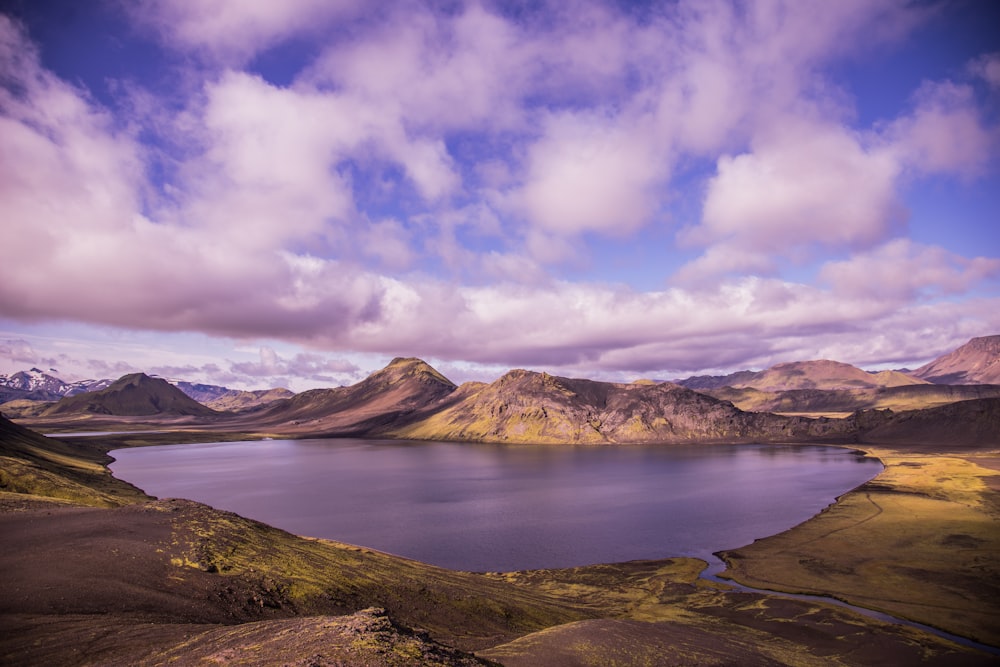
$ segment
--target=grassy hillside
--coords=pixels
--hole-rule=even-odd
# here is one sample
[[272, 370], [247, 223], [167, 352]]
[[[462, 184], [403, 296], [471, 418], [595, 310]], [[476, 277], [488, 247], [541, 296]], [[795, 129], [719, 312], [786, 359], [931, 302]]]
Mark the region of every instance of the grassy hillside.
[[[122, 665], [196, 664], [215, 660], [269, 664], [471, 665], [486, 657], [509, 665], [612, 664], [870, 665], [883, 664], [987, 665], [992, 660], [919, 631], [880, 622], [828, 605], [737, 593], [697, 579], [702, 562], [684, 558], [515, 573], [474, 574], [450, 571], [355, 546], [301, 537], [184, 499], [153, 501], [106, 475], [100, 446], [62, 444], [0, 420], [0, 440], [5, 458], [49, 475], [50, 487], [39, 487], [23, 469], [4, 467], [6, 479], [14, 481], [0, 496], [0, 531], [6, 539], [0, 562], [0, 663], [24, 665], [79, 664]], [[967, 479], [964, 469], [952, 469], [953, 479]], [[96, 509], [79, 503], [122, 506]], [[924, 480], [935, 494], [933, 475]], [[52, 504], [59, 497], [73, 503]]]
[[86, 505], [109, 507], [143, 500], [148, 498], [134, 487], [113, 477], [105, 466], [112, 460], [102, 450], [66, 443], [40, 435], [0, 417], [0, 491], [7, 493], [27, 494], [64, 500]]

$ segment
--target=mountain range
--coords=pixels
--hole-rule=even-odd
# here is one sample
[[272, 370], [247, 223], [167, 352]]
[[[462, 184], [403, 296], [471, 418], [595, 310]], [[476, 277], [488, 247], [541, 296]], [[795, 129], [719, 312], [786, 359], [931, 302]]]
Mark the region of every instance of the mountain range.
[[[0, 404], [16, 401], [54, 402], [66, 397], [103, 390], [115, 383], [115, 379], [87, 380], [68, 382], [37, 368], [0, 376]], [[233, 389], [223, 386], [177, 380], [165, 380], [194, 400], [217, 411], [234, 411], [251, 408], [275, 400], [292, 396], [293, 392], [283, 388], [246, 391]], [[53, 373], [57, 373], [56, 369], [49, 369]]]
[[[689, 378], [687, 384], [644, 381], [627, 384], [561, 377], [520, 369], [510, 371], [492, 383], [470, 382], [457, 386], [420, 358], [397, 358], [359, 383], [345, 387], [312, 390], [293, 395], [286, 390], [220, 393], [214, 386], [174, 383], [140, 374], [128, 375], [97, 391], [67, 396], [54, 403], [3, 406], [10, 416], [51, 425], [83, 414], [112, 421], [117, 418], [187, 418], [213, 430], [285, 436], [360, 436], [493, 442], [544, 443], [588, 443], [750, 441], [774, 441], [857, 438], [884, 429], [904, 411], [983, 401], [1000, 401], [1000, 385], [941, 385], [897, 371], [870, 373], [846, 364], [825, 360], [779, 364], [769, 369], [723, 376], [731, 385], [717, 386], [721, 379]], [[995, 367], [998, 336], [975, 340], [925, 367], [932, 378], [943, 368], [949, 378], [986, 377], [980, 371]], [[207, 406], [189, 397], [190, 391], [211, 398]], [[959, 412], [945, 413], [954, 422]]]
[[0, 403], [18, 399], [49, 401], [57, 400], [63, 397], [102, 389], [110, 385], [114, 381], [109, 379], [101, 380], [86, 380], [74, 382], [66, 382], [55, 376], [34, 367], [26, 371], [21, 371], [8, 375], [0, 375]]

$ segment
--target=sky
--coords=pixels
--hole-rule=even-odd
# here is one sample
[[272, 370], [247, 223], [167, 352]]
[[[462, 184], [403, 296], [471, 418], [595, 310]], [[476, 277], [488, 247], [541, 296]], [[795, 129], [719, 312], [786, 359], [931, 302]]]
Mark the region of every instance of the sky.
[[116, 377], [135, 371], [238, 388], [339, 386], [356, 382], [397, 356], [423, 357], [455, 382], [494, 379], [512, 367], [615, 381], [680, 378], [826, 357], [870, 369], [915, 367], [978, 336], [1000, 333], [1000, 9], [995, 1], [805, 0], [552, 1], [372, 0], [0, 0], [0, 374], [36, 366], [67, 379]]

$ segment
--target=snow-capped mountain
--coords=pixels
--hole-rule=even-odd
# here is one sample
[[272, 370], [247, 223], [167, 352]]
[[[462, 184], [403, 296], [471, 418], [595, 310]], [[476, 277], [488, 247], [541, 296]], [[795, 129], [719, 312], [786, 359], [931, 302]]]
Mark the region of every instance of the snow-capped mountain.
[[[48, 401], [54, 401], [66, 396], [70, 396], [90, 391], [95, 391], [105, 388], [111, 384], [113, 380], [108, 379], [67, 382], [38, 368], [32, 368], [27, 371], [21, 371], [8, 375], [0, 374], [0, 402], [18, 399], [26, 399]], [[53, 369], [48, 369], [52, 372], [58, 372]]]
[[32, 368], [27, 371], [20, 371], [9, 376], [0, 375], [0, 385], [25, 391], [46, 391], [61, 395], [69, 390], [69, 385], [60, 379], [37, 368]]

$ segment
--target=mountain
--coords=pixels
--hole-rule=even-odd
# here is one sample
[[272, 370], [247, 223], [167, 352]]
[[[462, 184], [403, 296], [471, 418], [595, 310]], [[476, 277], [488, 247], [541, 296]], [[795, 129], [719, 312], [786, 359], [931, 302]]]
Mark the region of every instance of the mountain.
[[726, 387], [702, 390], [705, 394], [731, 402], [741, 410], [759, 412], [825, 414], [832, 415], [872, 409], [888, 409], [899, 411], [928, 408], [956, 402], [984, 398], [1000, 397], [1000, 385], [947, 385], [918, 384], [901, 386], [835, 390], [804, 389], [798, 390], [766, 391], [750, 388], [738, 388]]
[[21, 391], [34, 396], [18, 396], [18, 398], [30, 398], [34, 400], [56, 400], [64, 396], [71, 389], [71, 385], [37, 368], [32, 368], [27, 371], [20, 371], [8, 376], [0, 375], [0, 387]]
[[897, 371], [884, 371], [870, 373], [849, 364], [828, 360], [809, 361], [781, 363], [759, 372], [741, 371], [725, 376], [698, 376], [676, 381], [682, 386], [695, 390], [718, 389], [724, 387], [749, 388], [765, 391], [801, 390], [806, 389], [839, 390], [926, 384], [926, 382]]
[[0, 491], [56, 498], [81, 504], [104, 507], [117, 506], [145, 498], [143, 493], [131, 485], [113, 477], [105, 466], [112, 460], [105, 453], [51, 439], [12, 422], [0, 415]]
[[331, 389], [318, 389], [302, 392], [288, 399], [276, 401], [252, 418], [254, 425], [277, 427], [283, 432], [335, 433], [339, 434], [366, 433], [377, 428], [385, 428], [440, 400], [455, 391], [457, 386], [424, 361], [414, 358], [396, 358], [385, 367], [355, 385]]
[[619, 384], [567, 378], [523, 370], [513, 370], [491, 384], [467, 383], [437, 405], [433, 405], [410, 424], [388, 429], [384, 432], [394, 437], [496, 442], [543, 443], [578, 443], [582, 444], [777, 439], [806, 436], [811, 426], [807, 420], [744, 412], [731, 404], [674, 384]]
[[913, 371], [915, 377], [937, 384], [1000, 384], [1000, 334], [975, 338], [958, 348]]
[[[27, 371], [21, 371], [8, 375], [0, 375], [0, 403], [22, 399], [37, 401], [56, 401], [63, 397], [105, 388], [111, 384], [113, 380], [86, 380], [75, 382], [66, 382], [37, 368], [32, 368]], [[56, 372], [53, 368], [49, 370]]]
[[213, 416], [218, 413], [186, 396], [181, 390], [162, 379], [149, 377], [141, 372], [124, 376], [103, 390], [65, 397], [42, 412], [42, 417], [83, 413], [124, 416], [167, 415]]
[[934, 408], [902, 412], [889, 415], [883, 422], [864, 432], [863, 441], [868, 443], [891, 444], [905, 447], [923, 445], [958, 449], [975, 446], [997, 448], [1000, 444], [1000, 398], [986, 398], [958, 402]]
[[211, 401], [215, 400], [232, 391], [226, 387], [214, 385], [174, 380], [166, 380], [183, 392], [189, 397], [200, 403], [206, 404]]
[[293, 397], [294, 393], [284, 388], [249, 391], [229, 390], [213, 399], [206, 401], [206, 405], [214, 410], [234, 412], [264, 406], [279, 400], [284, 400]]

